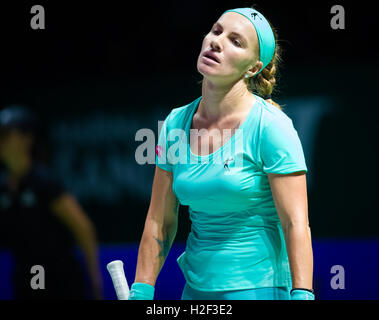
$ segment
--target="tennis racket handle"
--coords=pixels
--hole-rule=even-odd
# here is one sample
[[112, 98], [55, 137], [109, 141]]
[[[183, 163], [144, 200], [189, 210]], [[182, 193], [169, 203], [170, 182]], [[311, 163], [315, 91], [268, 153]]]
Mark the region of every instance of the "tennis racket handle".
[[121, 260], [116, 260], [107, 264], [107, 269], [109, 272], [112, 279], [113, 285], [115, 289], [118, 300], [128, 300], [129, 298], [130, 292], [126, 277], [124, 272], [123, 263]]

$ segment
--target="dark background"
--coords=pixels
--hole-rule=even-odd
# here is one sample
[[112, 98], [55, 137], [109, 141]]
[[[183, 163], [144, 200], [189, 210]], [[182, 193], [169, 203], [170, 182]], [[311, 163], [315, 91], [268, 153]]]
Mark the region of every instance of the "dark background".
[[[196, 64], [203, 37], [222, 13], [227, 9], [253, 5], [264, 14], [277, 29], [283, 51], [278, 90], [274, 97], [279, 102], [303, 99], [325, 99], [330, 107], [314, 130], [315, 139], [312, 145], [312, 156], [305, 154], [307, 162], [312, 162], [311, 183], [308, 187], [309, 213], [313, 238], [358, 239], [378, 237], [379, 216], [377, 206], [378, 185], [377, 124], [378, 105], [376, 95], [379, 66], [376, 48], [378, 25], [374, 4], [369, 2], [328, 2], [214, 1], [193, 0], [154, 2], [139, 1], [123, 3], [119, 1], [93, 2], [58, 1], [2, 3], [0, 24], [1, 46], [0, 71], [0, 109], [12, 103], [26, 104], [35, 110], [45, 124], [49, 163], [66, 186], [78, 199], [95, 224], [101, 244], [124, 243], [137, 243], [141, 236], [149, 202], [154, 169], [154, 164], [138, 165], [134, 158], [135, 149], [142, 143], [135, 140], [135, 133], [142, 128], [149, 128], [157, 134], [157, 121], [164, 119], [171, 109], [189, 103], [201, 95], [200, 75], [197, 71]], [[30, 9], [35, 3], [45, 7], [45, 30], [33, 30], [30, 26]], [[333, 30], [330, 25], [331, 16], [330, 9], [335, 4], [343, 5], [345, 10], [345, 30]], [[186, 207], [182, 207], [177, 241], [185, 242], [190, 226]]]

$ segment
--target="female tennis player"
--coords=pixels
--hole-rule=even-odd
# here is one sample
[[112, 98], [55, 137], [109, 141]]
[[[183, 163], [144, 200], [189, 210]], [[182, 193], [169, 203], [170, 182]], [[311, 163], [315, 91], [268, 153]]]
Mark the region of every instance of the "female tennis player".
[[189, 104], [172, 110], [163, 122], [156, 151], [156, 167], [150, 204], [139, 249], [136, 276], [130, 292], [130, 300], [148, 300], [154, 298], [155, 282], [174, 240], [177, 229], [179, 204], [188, 206], [192, 224], [185, 251], [177, 260], [186, 280], [182, 300], [314, 300], [314, 295], [312, 287], [313, 269], [313, 257], [307, 208], [306, 165], [301, 143], [292, 121], [270, 97], [275, 85], [275, 75], [279, 58], [279, 50], [276, 33], [263, 15], [253, 8], [239, 8], [224, 12], [204, 39], [196, 67], [202, 76], [202, 96]]

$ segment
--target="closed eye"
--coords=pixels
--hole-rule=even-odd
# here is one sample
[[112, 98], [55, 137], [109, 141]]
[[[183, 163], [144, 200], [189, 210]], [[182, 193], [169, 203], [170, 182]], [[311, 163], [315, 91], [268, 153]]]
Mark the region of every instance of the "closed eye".
[[[238, 40], [237, 39], [233, 34], [231, 40], [234, 45], [238, 47], [242, 47], [242, 43]], [[222, 33], [222, 31], [216, 29], [212, 31], [213, 34], [218, 35]]]
[[237, 40], [232, 40], [233, 44], [234, 44], [239, 47], [242, 47], [241, 43]]

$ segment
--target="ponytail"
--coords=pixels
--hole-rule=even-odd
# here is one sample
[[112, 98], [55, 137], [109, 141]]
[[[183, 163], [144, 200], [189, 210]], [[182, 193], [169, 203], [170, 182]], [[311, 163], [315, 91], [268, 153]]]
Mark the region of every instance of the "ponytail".
[[275, 37], [275, 43], [276, 41], [274, 56], [270, 62], [259, 74], [254, 77], [249, 78], [248, 83], [248, 87], [249, 91], [255, 92], [262, 97], [268, 102], [283, 111], [283, 107], [279, 105], [279, 104], [272, 100], [271, 96], [273, 92], [276, 85], [276, 79], [275, 77], [277, 73], [279, 64], [281, 61], [281, 48], [278, 44], [278, 37], [276, 31], [270, 23], [272, 29]]

